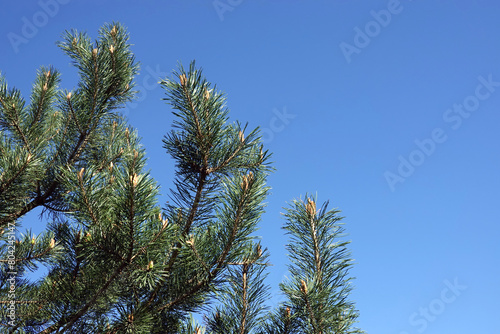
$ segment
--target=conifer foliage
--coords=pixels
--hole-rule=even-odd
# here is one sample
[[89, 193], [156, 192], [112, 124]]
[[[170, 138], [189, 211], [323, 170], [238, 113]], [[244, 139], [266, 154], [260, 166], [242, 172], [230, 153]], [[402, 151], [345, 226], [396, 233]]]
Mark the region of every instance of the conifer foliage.
[[316, 204], [316, 200], [310, 196], [306, 196], [304, 200], [294, 200], [284, 215], [287, 220], [284, 228], [291, 237], [287, 248], [291, 262], [289, 269], [291, 277], [279, 286], [287, 298], [286, 302], [270, 317], [270, 321], [266, 324], [267, 333], [313, 333], [317, 334], [334, 333], [362, 333], [362, 331], [354, 327], [358, 314], [353, 302], [348, 299], [352, 287], [349, 282], [353, 279], [348, 276], [348, 269], [352, 264], [347, 247], [348, 242], [342, 240], [343, 234], [343, 228], [340, 222], [342, 218], [337, 215], [341, 212], [335, 209], [327, 211], [328, 201], [318, 210]]
[[[315, 201], [309, 197], [287, 210], [285, 228], [291, 236], [289, 247], [291, 278], [280, 286], [287, 300], [270, 313], [265, 304], [270, 297], [266, 279], [269, 253], [255, 236], [269, 190], [265, 180], [271, 171], [270, 154], [263, 146], [258, 129], [250, 131], [239, 122], [230, 123], [223, 93], [205, 79], [201, 70], [192, 62], [187, 70], [180, 66], [171, 78], [162, 78], [161, 83], [175, 117], [172, 130], [163, 138], [163, 147], [175, 162], [175, 178], [169, 201], [162, 206], [158, 203], [159, 187], [146, 170], [146, 154], [137, 133], [127, 125], [118, 110], [134, 98], [134, 78], [139, 68], [130, 49], [129, 36], [122, 25], [114, 23], [102, 26], [95, 42], [87, 34], [71, 31], [65, 32], [59, 46], [71, 59], [79, 74], [78, 86], [71, 90], [60, 89], [60, 74], [54, 67], [42, 67], [38, 73], [28, 102], [0, 76], [0, 272], [0, 332], [19, 333], [342, 333], [358, 333], [352, 326], [358, 316], [353, 303], [348, 300], [351, 261], [344, 242], [338, 240], [342, 231], [338, 224], [337, 211], [316, 210]], [[45, 231], [36, 237], [28, 230], [21, 234], [23, 216], [40, 207], [48, 221]], [[47, 274], [35, 279], [29, 275], [41, 266], [47, 267]], [[206, 314], [201, 325], [191, 316], [195, 313]]]

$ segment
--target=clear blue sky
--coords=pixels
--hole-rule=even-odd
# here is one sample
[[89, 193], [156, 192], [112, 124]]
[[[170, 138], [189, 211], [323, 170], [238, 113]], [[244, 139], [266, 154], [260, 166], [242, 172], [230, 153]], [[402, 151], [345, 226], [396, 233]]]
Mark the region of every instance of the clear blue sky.
[[[201, 1], [110, 1], [44, 0], [40, 1], [4, 1], [0, 15], [0, 68], [10, 84], [21, 89], [27, 97], [38, 67], [53, 64], [63, 73], [63, 87], [70, 89], [76, 84], [75, 70], [55, 44], [65, 29], [85, 30], [95, 38], [102, 23], [118, 20], [128, 27], [137, 59], [143, 64], [137, 82], [141, 90], [140, 100], [125, 110], [131, 125], [138, 129], [150, 158], [149, 165], [156, 180], [162, 185], [163, 204], [172, 182], [173, 165], [162, 148], [161, 138], [170, 128], [172, 117], [170, 108], [161, 99], [165, 94], [155, 81], [170, 73], [180, 60], [187, 65], [193, 58], [205, 71], [207, 78], [227, 93], [231, 118], [264, 128], [267, 146], [274, 154], [276, 172], [269, 179], [273, 189], [259, 231], [271, 253], [270, 283], [275, 296], [287, 262], [280, 213], [285, 203], [308, 192], [317, 193], [320, 201], [328, 200], [343, 212], [355, 265], [351, 273], [357, 277], [352, 297], [360, 311], [359, 326], [372, 334], [439, 334], [498, 333], [500, 302], [499, 267], [500, 241], [500, 3], [494, 0], [458, 1], [403, 0], [399, 1], [243, 1], [239, 0]], [[24, 221], [38, 232], [42, 227], [32, 217]]]

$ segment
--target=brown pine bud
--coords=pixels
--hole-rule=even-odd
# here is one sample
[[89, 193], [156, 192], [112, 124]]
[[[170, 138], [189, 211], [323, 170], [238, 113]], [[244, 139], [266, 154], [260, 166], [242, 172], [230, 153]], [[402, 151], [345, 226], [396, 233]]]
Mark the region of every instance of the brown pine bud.
[[127, 128], [126, 127], [125, 132], [126, 139], [129, 139], [129, 129]]
[[55, 247], [55, 240], [52, 238], [50, 241], [49, 248], [52, 249]]
[[185, 86], [187, 82], [187, 78], [185, 74], [182, 74], [178, 77], [180, 78], [180, 82], [182, 86]]
[[81, 180], [83, 180], [83, 176], [85, 169], [86, 168], [81, 168], [81, 169], [78, 173], [78, 178]]
[[115, 49], [113, 45], [112, 44], [109, 48], [110, 53], [113, 53]]
[[117, 31], [116, 26], [113, 26], [113, 27], [110, 32], [111, 35], [114, 36], [116, 35]]
[[50, 70], [46, 72], [45, 75], [47, 79], [50, 77], [51, 71]]
[[250, 183], [253, 179], [253, 174], [251, 171], [246, 175], [245, 175], [242, 177], [243, 179], [241, 183], [241, 186], [244, 191], [246, 191], [247, 190]]
[[66, 96], [68, 101], [71, 99], [72, 95], [72, 93], [70, 92], [68, 92], [67, 96]]
[[113, 169], [114, 165], [112, 161], [111, 160], [109, 167], [109, 168], [110, 173]]
[[133, 322], [134, 321], [134, 317], [133, 314], [128, 314], [128, 320], [129, 322]]
[[149, 271], [153, 269], [154, 265], [153, 261], [151, 260], [148, 265], [147, 267], [147, 271]]
[[291, 313], [290, 307], [286, 307], [286, 316], [289, 317], [290, 317], [290, 313]]
[[316, 214], [316, 203], [312, 200], [309, 198], [308, 197], [308, 202], [306, 206], [306, 210], [309, 214], [311, 216], [315, 216]]
[[240, 130], [238, 135], [241, 142], [244, 142], [244, 135], [242, 131]]
[[307, 294], [308, 291], [306, 283], [304, 280], [301, 280], [301, 288], [300, 288], [302, 293]]
[[207, 101], [210, 97], [210, 92], [206, 89], [205, 89], [204, 93], [204, 97]]
[[136, 187], [138, 183], [138, 178], [139, 178], [137, 174], [135, 172], [131, 179], [133, 186], [134, 187]]
[[43, 86], [43, 91], [47, 91], [48, 90], [48, 86], [46, 82]]
[[98, 51], [97, 47], [96, 49], [95, 47], [92, 52], [93, 57], [97, 57]]
[[138, 157], [138, 151], [136, 150], [134, 150], [134, 159], [137, 159]]
[[261, 246], [260, 244], [257, 244], [256, 249], [258, 257], [259, 259], [262, 255], [262, 251]]

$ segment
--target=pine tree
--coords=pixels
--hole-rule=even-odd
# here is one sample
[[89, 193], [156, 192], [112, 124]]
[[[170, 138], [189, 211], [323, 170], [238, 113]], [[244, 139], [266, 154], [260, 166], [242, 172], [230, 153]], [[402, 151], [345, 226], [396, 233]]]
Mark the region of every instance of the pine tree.
[[[123, 26], [113, 23], [102, 26], [95, 42], [85, 33], [67, 31], [58, 45], [71, 59], [80, 76], [77, 87], [71, 90], [60, 89], [60, 73], [54, 67], [43, 67], [38, 71], [28, 104], [18, 90], [8, 88], [5, 78], [0, 77], [0, 294], [2, 331], [17, 333], [256, 333], [262, 332], [291, 333], [349, 333], [357, 314], [347, 297], [349, 290], [347, 269], [350, 265], [343, 243], [334, 255], [320, 247], [331, 247], [322, 228], [332, 225], [331, 214], [310, 215], [306, 206], [300, 213], [310, 220], [300, 218], [289, 211], [289, 232], [296, 238], [289, 247], [293, 264], [290, 268], [293, 279], [282, 287], [290, 302], [269, 314], [264, 304], [270, 293], [265, 281], [268, 255], [255, 236], [269, 190], [265, 181], [272, 169], [269, 152], [263, 147], [258, 129], [250, 131], [239, 122], [230, 123], [223, 93], [205, 79], [201, 70], [192, 63], [187, 70], [181, 66], [172, 76], [160, 81], [175, 117], [172, 130], [164, 137], [163, 147], [175, 162], [176, 174], [169, 201], [163, 207], [158, 203], [159, 187], [146, 170], [146, 154], [137, 132], [127, 125], [119, 109], [134, 98], [134, 78], [139, 68], [128, 43], [129, 37]], [[28, 230], [19, 236], [16, 231], [22, 228], [22, 218], [37, 208], [41, 208], [48, 222], [45, 231], [36, 237]], [[320, 274], [307, 266], [318, 265], [306, 257], [306, 247], [313, 230], [321, 234], [316, 248], [326, 272]], [[29, 276], [42, 265], [48, 269], [47, 274], [36, 280]], [[191, 316], [196, 312], [207, 314], [204, 328]], [[317, 223], [318, 231], [310, 226], [299, 227], [297, 221]], [[333, 307], [321, 307], [321, 302], [334, 302]], [[308, 313], [307, 303], [311, 304], [314, 314]], [[304, 254], [294, 253], [296, 245]]]
[[306, 195], [305, 200], [294, 200], [284, 215], [287, 220], [284, 228], [291, 237], [290, 242], [287, 246], [291, 262], [289, 269], [291, 277], [279, 286], [287, 299], [280, 308], [271, 315], [265, 327], [264, 333], [307, 333], [316, 334], [339, 333], [364, 333], [353, 326], [357, 321], [358, 313], [353, 302], [348, 299], [350, 293], [352, 289], [349, 271], [352, 264], [347, 246], [349, 242], [342, 240], [344, 230], [340, 222], [342, 218], [337, 215], [341, 212], [335, 209], [327, 211], [328, 201], [318, 210], [316, 204], [316, 199]]

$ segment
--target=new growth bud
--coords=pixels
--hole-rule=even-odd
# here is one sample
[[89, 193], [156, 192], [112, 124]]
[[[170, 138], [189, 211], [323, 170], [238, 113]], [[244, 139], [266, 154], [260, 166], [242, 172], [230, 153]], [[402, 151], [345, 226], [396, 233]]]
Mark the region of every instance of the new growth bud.
[[210, 97], [210, 92], [206, 89], [205, 89], [204, 93], [204, 97], [207, 101]]
[[34, 245], [36, 241], [34, 236], [33, 238], [32, 236], [31, 243], [33, 245]]
[[308, 202], [306, 206], [306, 210], [310, 216], [315, 216], [316, 214], [316, 203], [312, 200], [309, 198], [308, 197]]
[[153, 269], [154, 264], [152, 260], [151, 260], [148, 265], [147, 267], [147, 271], [149, 271]]
[[86, 168], [81, 168], [81, 169], [78, 173], [78, 178], [81, 180], [83, 180], [83, 176], [85, 169]]
[[139, 178], [137, 174], [135, 172], [131, 179], [132, 181], [133, 187], [136, 187], [138, 183], [138, 178]]
[[50, 241], [49, 248], [52, 249], [55, 247], [55, 240], [52, 238]]
[[43, 91], [47, 91], [48, 90], [48, 86], [46, 82], [43, 86]]
[[71, 99], [72, 95], [72, 93], [70, 92], [68, 92], [67, 96], [66, 96], [68, 101]]
[[180, 82], [182, 86], [185, 86], [187, 82], [187, 79], [185, 74], [182, 74], [178, 77], [180, 78]]
[[259, 259], [262, 255], [262, 251], [260, 243], [259, 245], [258, 243], [256, 247], [256, 252]]
[[115, 49], [113, 45], [112, 44], [109, 48], [110, 53], [113, 53]]
[[242, 131], [240, 130], [238, 134], [238, 136], [241, 142], [243, 143], [244, 141], [244, 135]]
[[94, 48], [92, 52], [93, 57], [97, 57], [98, 49], [96, 48]]
[[306, 283], [304, 280], [301, 280], [301, 287], [300, 289], [302, 293], [307, 294], [308, 291]]
[[117, 31], [116, 26], [113, 26], [113, 27], [110, 32], [111, 35], [114, 36], [116, 35]]
[[243, 176], [243, 181], [242, 179], [241, 186], [244, 191], [246, 191], [247, 190], [249, 185], [253, 180], [253, 173], [250, 171], [248, 174]]

